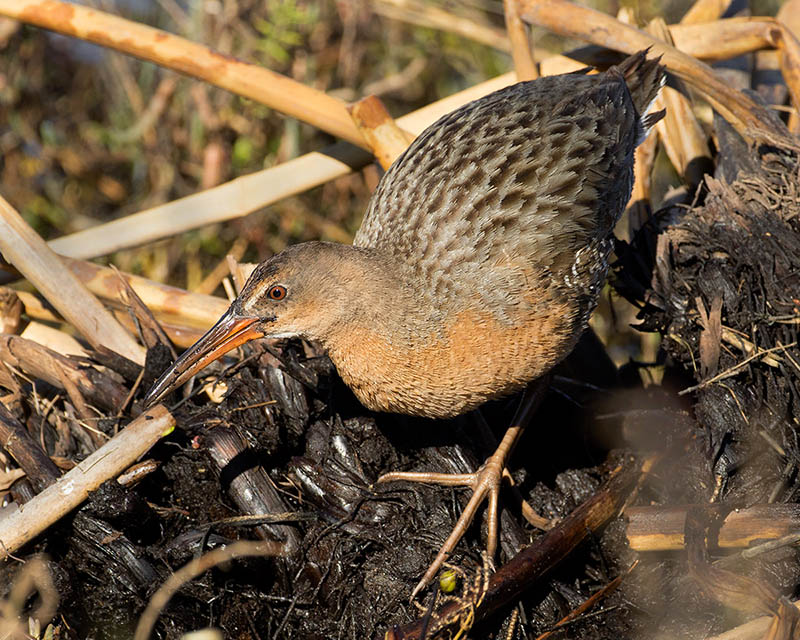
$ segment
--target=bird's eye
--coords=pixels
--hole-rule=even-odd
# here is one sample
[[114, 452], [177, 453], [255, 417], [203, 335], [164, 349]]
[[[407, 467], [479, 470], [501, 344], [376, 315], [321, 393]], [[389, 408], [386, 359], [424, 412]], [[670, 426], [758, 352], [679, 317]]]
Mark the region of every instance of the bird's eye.
[[283, 299], [287, 296], [287, 291], [285, 287], [280, 285], [275, 285], [269, 289], [267, 294], [270, 299], [278, 301]]

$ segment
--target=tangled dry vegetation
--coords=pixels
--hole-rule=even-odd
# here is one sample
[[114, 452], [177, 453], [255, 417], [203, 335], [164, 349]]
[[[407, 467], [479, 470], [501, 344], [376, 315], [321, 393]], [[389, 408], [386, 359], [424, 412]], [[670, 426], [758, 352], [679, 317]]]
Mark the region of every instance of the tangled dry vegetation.
[[[777, 17], [746, 18], [752, 8], [711, 0], [683, 6], [593, 11], [559, 0], [524, 0], [455, 7], [397, 0], [327, 3], [282, 2], [118, 3], [131, 20], [55, 0], [0, 0], [2, 60], [0, 79], [0, 249], [5, 260], [0, 301], [0, 435], [2, 463], [0, 634], [28, 638], [176, 637], [207, 626], [230, 638], [799, 638], [800, 524], [798, 416], [800, 412], [800, 118], [800, 3], [783, 2]], [[371, 154], [385, 166], [438, 114], [513, 81], [512, 64], [520, 78], [609, 64], [646, 46], [661, 55], [672, 79], [660, 100], [668, 115], [638, 151], [635, 192], [618, 230], [617, 258], [606, 304], [571, 357], [557, 371], [550, 391], [512, 462], [515, 490], [504, 491], [500, 553], [494, 560], [483, 555], [484, 531], [474, 525], [451, 559], [452, 571], [413, 604], [407, 597], [452, 526], [464, 498], [457, 490], [372, 483], [389, 468], [473, 471], [493, 448], [479, 421], [504, 429], [516, 407], [513, 398], [446, 425], [366, 412], [314, 344], [250, 343], [239, 356], [207, 371], [183, 401], [142, 412], [142, 394], [164, 368], [223, 312], [251, 262], [302, 239], [320, 238], [348, 242], [379, 175]], [[535, 530], [522, 516], [525, 500], [553, 526]], [[61, 37], [40, 28], [82, 38], [106, 50]], [[107, 255], [119, 270], [85, 260]], [[142, 27], [147, 22], [183, 37]]]

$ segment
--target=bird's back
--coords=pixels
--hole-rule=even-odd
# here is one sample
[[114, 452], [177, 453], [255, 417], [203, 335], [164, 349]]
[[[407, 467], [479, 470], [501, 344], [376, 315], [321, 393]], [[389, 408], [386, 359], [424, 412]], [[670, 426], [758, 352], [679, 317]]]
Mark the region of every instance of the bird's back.
[[[633, 177], [633, 153], [644, 132], [641, 115], [663, 85], [664, 69], [641, 52], [606, 72], [595, 75], [575, 73], [519, 83], [479, 99], [440, 119], [423, 133], [389, 169], [376, 190], [354, 244], [374, 249], [404, 265], [436, 304], [457, 308], [476, 297], [502, 321], [512, 322], [533, 279], [557, 288], [584, 280], [589, 289], [605, 276], [608, 237], [630, 194]], [[590, 260], [586, 252], [604, 254]]]

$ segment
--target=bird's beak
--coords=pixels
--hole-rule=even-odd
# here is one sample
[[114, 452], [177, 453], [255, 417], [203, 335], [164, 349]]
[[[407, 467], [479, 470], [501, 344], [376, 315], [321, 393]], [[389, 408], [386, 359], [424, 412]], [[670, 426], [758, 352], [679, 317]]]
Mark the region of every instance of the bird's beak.
[[263, 337], [264, 333], [258, 327], [259, 317], [237, 315], [230, 308], [207, 333], [181, 355], [171, 367], [163, 374], [148, 392], [144, 400], [144, 407], [150, 407], [182, 384], [206, 366], [231, 350], [255, 338]]

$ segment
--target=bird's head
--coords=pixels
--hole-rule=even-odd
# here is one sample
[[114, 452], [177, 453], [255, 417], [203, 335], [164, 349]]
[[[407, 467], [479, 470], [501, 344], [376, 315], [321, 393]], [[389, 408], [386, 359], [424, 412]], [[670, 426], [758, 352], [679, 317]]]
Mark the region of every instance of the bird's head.
[[254, 270], [240, 294], [214, 326], [179, 358], [156, 382], [145, 397], [145, 407], [153, 405], [209, 364], [231, 350], [251, 340], [262, 337], [281, 338], [300, 336], [324, 341], [332, 328], [345, 322], [353, 315], [358, 304], [357, 296], [365, 278], [374, 277], [369, 255], [348, 245], [318, 242], [310, 242], [293, 246], [262, 263]]

